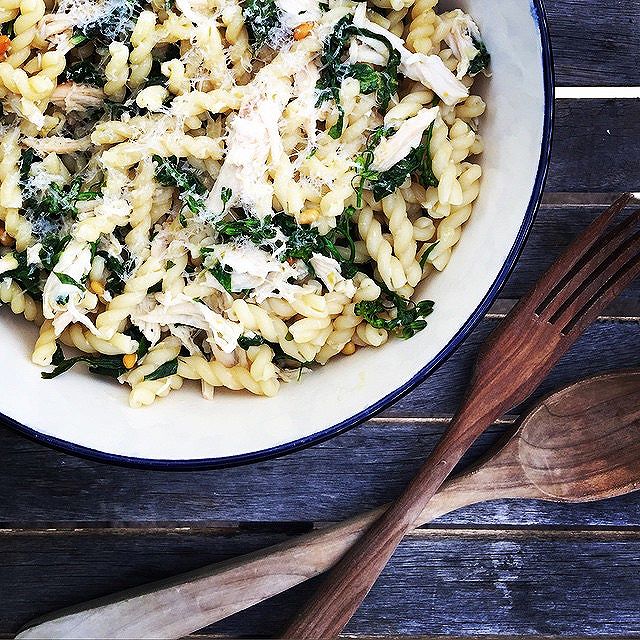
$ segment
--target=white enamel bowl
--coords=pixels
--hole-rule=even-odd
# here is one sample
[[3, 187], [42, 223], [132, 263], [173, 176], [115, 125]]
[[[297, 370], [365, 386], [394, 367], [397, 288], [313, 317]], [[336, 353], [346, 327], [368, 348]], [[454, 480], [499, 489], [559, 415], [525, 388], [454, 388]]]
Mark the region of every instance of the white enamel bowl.
[[538, 0], [465, 0], [454, 4], [467, 10], [477, 19], [492, 56], [493, 78], [484, 84], [482, 92], [490, 108], [481, 125], [486, 148], [481, 160], [484, 172], [481, 194], [447, 269], [429, 280], [417, 297], [436, 300], [436, 309], [426, 330], [408, 341], [394, 340], [383, 348], [359, 351], [354, 357], [337, 359], [297, 384], [284, 385], [278, 398], [264, 399], [238, 393], [218, 393], [213, 403], [201, 399], [197, 385], [186, 384], [184, 389], [142, 411], [128, 408], [126, 389], [78, 369], [52, 381], [41, 380], [39, 369], [29, 362], [35, 335], [34, 329], [2, 308], [0, 319], [3, 349], [0, 371], [1, 409], [7, 423], [46, 444], [106, 461], [167, 468], [215, 467], [246, 462], [281, 454], [324, 439], [366, 419], [420, 381], [459, 345], [491, 304], [517, 258], [536, 213], [548, 164], [553, 102], [552, 56], [542, 8]]

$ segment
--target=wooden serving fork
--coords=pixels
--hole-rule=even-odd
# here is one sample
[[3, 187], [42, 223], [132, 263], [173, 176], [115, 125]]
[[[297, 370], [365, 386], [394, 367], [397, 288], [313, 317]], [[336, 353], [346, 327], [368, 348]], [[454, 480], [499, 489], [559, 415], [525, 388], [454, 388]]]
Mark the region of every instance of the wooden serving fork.
[[479, 354], [473, 375], [461, 407], [438, 445], [403, 493], [331, 570], [323, 584], [281, 637], [301, 639], [328, 639], [338, 635], [358, 608], [404, 536], [412, 527], [438, 489], [476, 439], [501, 415], [527, 398], [543, 380], [552, 368], [605, 307], [640, 273], [640, 209], [608, 231], [613, 218], [625, 208], [631, 197], [626, 193], [595, 221], [568, 249], [490, 337]]

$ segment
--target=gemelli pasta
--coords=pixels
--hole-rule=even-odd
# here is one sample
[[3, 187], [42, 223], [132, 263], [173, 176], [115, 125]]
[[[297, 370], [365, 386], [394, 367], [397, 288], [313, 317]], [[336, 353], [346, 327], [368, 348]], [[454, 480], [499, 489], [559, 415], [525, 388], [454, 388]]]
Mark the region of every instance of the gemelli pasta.
[[0, 155], [0, 303], [41, 327], [32, 357], [46, 379], [57, 377], [81, 362], [91, 373], [113, 377], [130, 387], [130, 406], [142, 407], [182, 387], [184, 380], [198, 380], [207, 399], [220, 387], [270, 396], [315, 365], [424, 330], [434, 302], [413, 300], [415, 288], [435, 270], [444, 270], [478, 196], [482, 170], [473, 160], [484, 148], [477, 129], [486, 103], [471, 91], [476, 75], [488, 72], [490, 58], [475, 21], [461, 10], [441, 11], [436, 0], [374, 0], [370, 3], [345, 0], [13, 0], [0, 6], [0, 97], [2, 104]]

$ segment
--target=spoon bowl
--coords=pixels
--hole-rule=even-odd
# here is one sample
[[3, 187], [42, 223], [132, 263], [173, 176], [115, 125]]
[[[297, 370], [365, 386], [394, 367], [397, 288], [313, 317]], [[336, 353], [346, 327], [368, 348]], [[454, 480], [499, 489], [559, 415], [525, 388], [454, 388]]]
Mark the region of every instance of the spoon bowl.
[[564, 502], [586, 502], [622, 495], [640, 487], [640, 372], [632, 371], [615, 374], [602, 375], [579, 382], [554, 394], [542, 402], [525, 418], [519, 430], [518, 457], [526, 478], [538, 489], [551, 499]]

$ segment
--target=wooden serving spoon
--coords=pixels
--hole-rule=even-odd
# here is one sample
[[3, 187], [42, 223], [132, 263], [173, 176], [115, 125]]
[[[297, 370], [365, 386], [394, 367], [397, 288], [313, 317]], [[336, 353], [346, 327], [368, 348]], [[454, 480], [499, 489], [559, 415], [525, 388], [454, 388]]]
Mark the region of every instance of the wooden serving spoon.
[[[416, 522], [416, 527], [459, 508], [488, 500], [528, 498], [567, 503], [594, 501], [625, 494], [640, 488], [640, 370], [597, 376], [574, 384], [555, 393], [537, 405], [522, 422], [483, 462], [447, 482], [429, 503]], [[29, 624], [16, 638], [179, 638], [269, 598], [325, 571], [335, 564], [382, 512], [382, 508], [341, 523], [257, 552], [136, 589], [119, 593], [58, 612]]]

